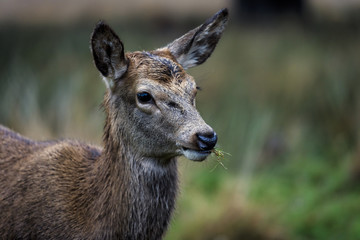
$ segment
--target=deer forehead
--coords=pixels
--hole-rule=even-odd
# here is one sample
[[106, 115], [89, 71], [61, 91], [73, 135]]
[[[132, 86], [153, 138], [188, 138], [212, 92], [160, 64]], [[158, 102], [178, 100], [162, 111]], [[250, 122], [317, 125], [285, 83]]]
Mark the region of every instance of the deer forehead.
[[180, 64], [175, 60], [171, 54], [165, 51], [154, 51], [152, 52], [136, 52], [127, 54], [128, 59], [133, 62], [133, 68], [132, 70], [137, 72], [137, 84], [143, 85], [154, 90], [161, 89], [169, 94], [171, 93], [191, 96], [195, 94], [196, 90], [196, 84], [194, 79], [188, 74], [186, 72]]

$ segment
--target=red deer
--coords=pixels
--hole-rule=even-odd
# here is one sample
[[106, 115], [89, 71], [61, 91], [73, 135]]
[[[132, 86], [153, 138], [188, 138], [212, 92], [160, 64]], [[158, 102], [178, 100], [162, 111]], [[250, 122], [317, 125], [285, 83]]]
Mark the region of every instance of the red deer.
[[217, 136], [213, 129], [205, 123], [195, 108], [196, 84], [193, 78], [185, 72], [185, 69], [201, 64], [210, 56], [220, 38], [228, 19], [228, 11], [224, 8], [201, 25], [164, 47], [153, 51], [140, 51], [124, 53], [124, 45], [112, 29], [102, 21], [97, 24], [91, 36], [91, 48], [95, 64], [102, 76], [107, 88], [104, 98], [103, 107], [106, 114], [102, 148], [71, 140], [35, 141], [24, 137], [0, 125], [0, 239], [161, 239], [168, 226], [174, 207], [178, 188], [177, 165], [177, 157], [183, 155], [192, 161], [203, 161], [211, 152], [217, 141]]

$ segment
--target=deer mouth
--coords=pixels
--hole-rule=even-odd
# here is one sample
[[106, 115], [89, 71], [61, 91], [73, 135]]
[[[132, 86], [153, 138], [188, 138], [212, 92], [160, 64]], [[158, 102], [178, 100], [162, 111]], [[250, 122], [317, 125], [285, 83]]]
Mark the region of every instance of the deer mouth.
[[210, 155], [211, 153], [211, 151], [209, 150], [197, 150], [184, 147], [182, 147], [182, 154], [187, 158], [190, 160], [195, 161], [202, 161], [206, 159], [206, 157]]

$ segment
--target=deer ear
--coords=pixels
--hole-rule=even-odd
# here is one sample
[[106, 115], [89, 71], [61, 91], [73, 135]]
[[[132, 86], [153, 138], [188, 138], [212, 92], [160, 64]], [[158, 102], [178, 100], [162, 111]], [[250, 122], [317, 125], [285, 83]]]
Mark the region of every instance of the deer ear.
[[113, 87], [113, 81], [117, 79], [122, 77], [127, 70], [128, 64], [124, 54], [124, 49], [123, 44], [119, 38], [115, 33], [108, 25], [101, 21], [96, 25], [96, 26], [92, 34], [91, 39], [91, 48], [95, 64], [97, 68], [104, 77], [107, 87]]
[[185, 69], [199, 65], [206, 61], [213, 51], [217, 44], [225, 28], [225, 26], [228, 20], [228, 9], [222, 9], [209, 19], [203, 24], [187, 33], [166, 46], [177, 60], [183, 67]]

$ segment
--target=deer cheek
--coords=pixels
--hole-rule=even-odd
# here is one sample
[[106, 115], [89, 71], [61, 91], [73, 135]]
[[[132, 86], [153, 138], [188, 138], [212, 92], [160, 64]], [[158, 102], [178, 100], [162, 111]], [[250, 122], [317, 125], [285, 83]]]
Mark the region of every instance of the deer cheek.
[[142, 104], [137, 101], [136, 103], [137, 107], [138, 110], [148, 115], [157, 114], [155, 113], [160, 112], [155, 105], [151, 104]]

